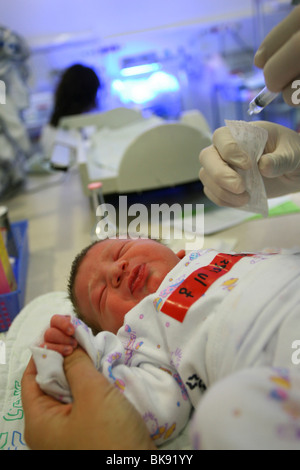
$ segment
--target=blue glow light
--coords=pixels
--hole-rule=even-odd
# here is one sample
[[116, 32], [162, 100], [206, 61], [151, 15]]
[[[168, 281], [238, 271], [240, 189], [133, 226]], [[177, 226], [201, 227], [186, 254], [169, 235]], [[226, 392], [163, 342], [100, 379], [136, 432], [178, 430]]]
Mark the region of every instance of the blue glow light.
[[179, 91], [180, 87], [178, 80], [172, 75], [168, 73], [161, 71], [154, 73], [149, 77], [149, 83], [150, 87], [158, 93], [165, 92], [174, 92]]
[[175, 76], [172, 75], [165, 72], [160, 71], [152, 74], [148, 78], [125, 79], [126, 80], [118, 79], [113, 81], [111, 86], [113, 92], [117, 94], [123, 103], [127, 103], [132, 102], [136, 104], [144, 104], [156, 98], [160, 94], [170, 92], [177, 92], [181, 89], [179, 83]]
[[125, 77], [140, 75], [145, 74], [157, 71], [160, 69], [160, 65], [157, 63], [154, 63], [150, 64], [145, 64], [124, 68], [121, 70], [121, 74], [124, 78]]

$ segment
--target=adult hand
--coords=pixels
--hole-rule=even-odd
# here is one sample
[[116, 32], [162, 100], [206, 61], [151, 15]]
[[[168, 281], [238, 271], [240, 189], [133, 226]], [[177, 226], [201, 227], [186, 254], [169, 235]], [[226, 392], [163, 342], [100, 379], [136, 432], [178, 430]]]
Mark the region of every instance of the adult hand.
[[[300, 77], [300, 6], [294, 8], [292, 12], [267, 35], [260, 46], [255, 56], [254, 61], [256, 66], [264, 70], [265, 82], [270, 91], [275, 92], [282, 92], [284, 98], [287, 103], [292, 106], [299, 105], [299, 99], [295, 100], [293, 96], [298, 98], [300, 94], [292, 87], [292, 83]], [[298, 89], [300, 88], [300, 82], [295, 84]]]
[[[231, 166], [247, 169], [251, 167], [251, 160], [236, 144], [228, 128], [224, 127], [216, 130], [213, 136], [213, 145], [203, 150], [200, 154], [201, 169], [199, 175], [204, 187], [204, 191], [208, 198], [219, 206], [240, 207], [248, 202], [249, 196], [245, 191], [245, 187], [242, 177]], [[268, 139], [264, 154], [259, 161], [259, 169], [262, 174], [268, 198], [300, 191], [300, 136], [295, 132], [278, 124], [256, 121], [253, 125], [265, 128], [268, 132]]]
[[22, 396], [25, 418], [25, 439], [28, 446], [34, 450], [150, 450], [155, 448], [143, 420], [136, 410], [121, 393], [109, 383], [105, 377], [96, 370], [90, 359], [82, 349], [77, 348], [72, 355], [66, 358], [64, 364], [66, 376], [69, 382], [74, 400], [72, 404], [62, 404], [42, 392], [36, 382], [36, 370], [33, 360], [31, 359], [24, 374], [22, 381]]

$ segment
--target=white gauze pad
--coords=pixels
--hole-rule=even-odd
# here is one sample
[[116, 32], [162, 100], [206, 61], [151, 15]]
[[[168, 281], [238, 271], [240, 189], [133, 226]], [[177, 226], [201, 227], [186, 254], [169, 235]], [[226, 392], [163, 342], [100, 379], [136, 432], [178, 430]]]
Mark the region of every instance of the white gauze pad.
[[244, 170], [234, 167], [233, 168], [240, 175], [241, 175], [245, 183], [246, 189], [250, 196], [249, 202], [245, 205], [238, 208], [243, 210], [261, 214], [266, 218], [268, 215], [268, 201], [263, 180], [258, 168], [258, 162], [263, 153], [268, 138], [268, 134], [267, 130], [244, 121], [224, 120], [238, 146], [251, 158], [252, 166], [249, 170]]

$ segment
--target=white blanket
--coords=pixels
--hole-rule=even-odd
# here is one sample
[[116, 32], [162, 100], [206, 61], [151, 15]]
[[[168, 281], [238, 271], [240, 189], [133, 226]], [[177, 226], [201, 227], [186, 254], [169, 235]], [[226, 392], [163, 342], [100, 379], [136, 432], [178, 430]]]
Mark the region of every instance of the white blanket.
[[[1, 336], [1, 341], [5, 340], [5, 364], [0, 363], [0, 450], [29, 450], [24, 439], [24, 414], [21, 399], [21, 380], [25, 369], [31, 356], [30, 348], [41, 336], [42, 332], [46, 329], [51, 317], [55, 314], [62, 314], [64, 315], [72, 313], [72, 308], [65, 292], [53, 292], [39, 297], [27, 305], [14, 320], [5, 339]], [[174, 440], [169, 442], [163, 449], [189, 449], [189, 443], [188, 432], [186, 429], [179, 437]]]
[[6, 364], [0, 364], [0, 450], [24, 450], [28, 449], [23, 437], [24, 425], [24, 416], [21, 398], [21, 381], [23, 373], [31, 356], [30, 347], [41, 334], [48, 324], [50, 319], [55, 313], [62, 314], [70, 313], [72, 311], [70, 303], [65, 292], [54, 292], [39, 297], [26, 306], [15, 319], [12, 324], [5, 339], [5, 359]]

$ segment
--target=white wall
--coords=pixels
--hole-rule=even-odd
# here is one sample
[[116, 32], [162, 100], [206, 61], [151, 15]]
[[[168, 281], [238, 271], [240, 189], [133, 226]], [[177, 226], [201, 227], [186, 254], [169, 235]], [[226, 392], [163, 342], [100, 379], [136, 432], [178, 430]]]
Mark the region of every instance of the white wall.
[[[32, 49], [30, 61], [31, 79], [30, 84], [31, 90], [37, 92], [53, 90], [59, 72], [72, 63], [81, 62], [96, 68], [105, 84], [113, 67], [119, 67], [119, 57], [140, 53], [156, 51], [163, 56], [167, 53], [168, 57], [188, 55], [185, 65], [188, 69], [189, 79], [188, 88], [193, 106], [206, 109], [210, 106], [203, 103], [204, 98], [209, 102], [209, 94], [204, 86], [205, 78], [204, 73], [206, 61], [216, 52], [225, 53], [238, 44], [226, 28], [237, 27], [237, 32], [246, 48], [254, 48], [259, 40], [258, 30], [254, 32], [253, 19], [255, 3], [274, 13], [264, 33], [281, 19], [279, 15], [284, 15], [292, 0], [0, 0], [0, 25], [8, 27], [25, 37]], [[220, 32], [209, 26], [221, 24]], [[106, 52], [115, 47], [118, 53]], [[286, 8], [280, 11], [280, 5]], [[211, 81], [209, 76], [207, 82]]]
[[117, 35], [165, 27], [181, 26], [218, 20], [225, 18], [234, 18], [250, 14], [252, 10], [252, 0], [129, 0], [2, 0], [0, 7], [1, 24], [17, 31], [33, 42], [42, 36], [46, 38], [59, 33], [72, 32], [82, 33], [88, 31], [102, 38], [107, 38]]

